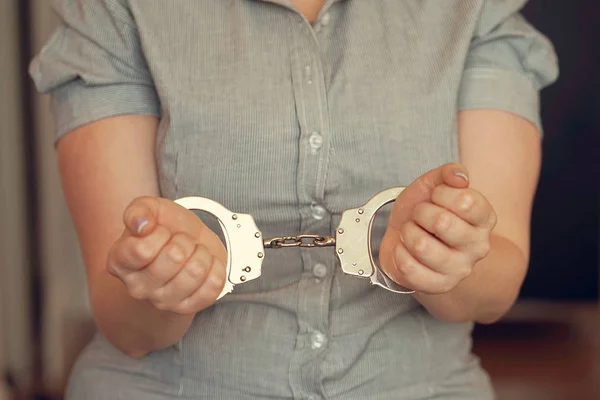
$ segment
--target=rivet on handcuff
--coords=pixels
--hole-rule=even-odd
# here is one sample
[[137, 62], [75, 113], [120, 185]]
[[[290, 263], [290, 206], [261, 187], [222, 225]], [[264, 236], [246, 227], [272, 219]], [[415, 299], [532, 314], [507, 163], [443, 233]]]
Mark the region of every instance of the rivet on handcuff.
[[369, 278], [372, 284], [377, 285], [387, 290], [397, 293], [409, 294], [414, 292], [391, 280], [377, 264], [372, 255], [371, 232], [377, 211], [395, 200], [405, 187], [394, 187], [382, 191], [375, 195], [363, 206], [344, 211], [334, 237], [309, 234], [303, 234], [295, 236], [283, 236], [263, 239], [262, 234], [251, 215], [232, 212], [217, 202], [203, 197], [184, 197], [174, 201], [189, 210], [204, 211], [214, 216], [221, 226], [228, 251], [228, 259], [226, 268], [227, 280], [218, 298], [232, 292], [235, 286], [260, 277], [262, 264], [265, 256], [265, 249], [276, 249], [290, 247], [335, 247], [335, 253], [339, 260], [342, 271], [346, 274], [361, 278]]

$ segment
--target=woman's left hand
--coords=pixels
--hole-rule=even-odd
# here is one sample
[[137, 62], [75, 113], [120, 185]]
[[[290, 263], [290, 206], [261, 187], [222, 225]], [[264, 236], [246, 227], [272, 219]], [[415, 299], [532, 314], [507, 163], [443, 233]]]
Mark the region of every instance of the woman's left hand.
[[490, 249], [490, 235], [496, 223], [496, 215], [492, 206], [484, 196], [476, 190], [469, 187], [468, 173], [464, 167], [458, 164], [446, 164], [419, 177], [400, 194], [393, 206], [388, 223], [388, 227], [382, 241], [380, 253], [380, 260], [382, 268], [391, 279], [406, 287], [425, 294], [440, 294], [448, 292], [470, 275], [475, 264], [486, 256]]

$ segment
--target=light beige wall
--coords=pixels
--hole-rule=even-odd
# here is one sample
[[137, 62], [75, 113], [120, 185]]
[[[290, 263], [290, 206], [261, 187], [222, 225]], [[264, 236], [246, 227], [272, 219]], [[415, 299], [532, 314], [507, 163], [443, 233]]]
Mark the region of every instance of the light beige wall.
[[[9, 370], [21, 385], [29, 386], [32, 370], [30, 331], [30, 315], [27, 237], [25, 221], [25, 194], [22, 120], [19, 61], [18, 20], [17, 16], [18, 0], [0, 0], [0, 7], [0, 190], [0, 371]], [[0, 387], [0, 400], [7, 391], [6, 387]]]

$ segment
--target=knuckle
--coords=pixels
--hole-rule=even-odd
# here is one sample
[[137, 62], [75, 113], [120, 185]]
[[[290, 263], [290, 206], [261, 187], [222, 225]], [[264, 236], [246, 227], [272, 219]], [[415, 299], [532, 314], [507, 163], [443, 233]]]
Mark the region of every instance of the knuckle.
[[120, 271], [115, 261], [111, 258], [109, 258], [109, 259], [106, 266], [109, 274], [115, 277], [119, 277], [120, 275]]
[[196, 312], [197, 308], [193, 301], [189, 299], [183, 299], [178, 305], [174, 307], [174, 311], [180, 314], [192, 314]]
[[170, 308], [167, 303], [159, 301], [155, 301], [152, 303], [155, 308], [161, 311], [168, 311]]
[[404, 223], [400, 228], [399, 232], [402, 239], [405, 240], [410, 237], [411, 227], [412, 222], [409, 221], [409, 222]]
[[448, 212], [443, 211], [438, 213], [435, 217], [433, 225], [434, 232], [439, 233], [446, 233], [451, 228], [452, 224], [452, 218]]
[[185, 260], [185, 255], [183, 250], [179, 244], [171, 242], [166, 246], [164, 251], [169, 260], [174, 263], [179, 264], [183, 263]]
[[434, 257], [439, 265], [445, 266], [451, 264], [454, 260], [454, 254], [446, 249], [440, 249], [434, 256]]
[[438, 294], [441, 294], [446, 293], [450, 291], [454, 288], [455, 284], [451, 279], [446, 278], [441, 280], [440, 281], [437, 285], [436, 290]]
[[168, 298], [168, 296], [166, 296], [166, 292], [164, 287], [160, 287], [160, 288], [155, 289], [150, 296], [149, 296], [153, 303], [156, 304], [163, 304], [167, 302]]
[[490, 214], [490, 219], [489, 217], [490, 223], [491, 229], [492, 229], [496, 226], [497, 222], [497, 215], [493, 209]]
[[185, 266], [185, 268], [186, 272], [191, 279], [195, 280], [201, 280], [206, 274], [206, 269], [203, 264], [199, 261], [198, 260], [194, 260], [190, 262]]
[[458, 201], [459, 207], [460, 210], [466, 212], [472, 210], [475, 206], [476, 200], [474, 194], [470, 191], [465, 191], [459, 195]]
[[426, 195], [431, 193], [433, 187], [434, 189], [436, 185], [432, 180], [425, 178], [427, 177], [421, 177], [417, 179], [410, 185], [414, 185], [416, 191]]
[[416, 270], [416, 265], [413, 261], [409, 260], [401, 260], [398, 264], [398, 268], [401, 273], [405, 276], [409, 278], [414, 275], [414, 274]]
[[456, 275], [460, 281], [461, 281], [465, 279], [470, 275], [471, 271], [471, 269], [469, 268], [462, 268], [458, 270], [457, 269]]
[[211, 278], [213, 281], [213, 285], [212, 285], [215, 290], [217, 297], [225, 285], [226, 280], [226, 276], [225, 271], [216, 271], [216, 268], [212, 268], [211, 273]]
[[416, 254], [420, 256], [426, 254], [428, 251], [429, 246], [429, 242], [428, 237], [424, 236], [420, 236], [422, 237], [417, 238], [414, 243], [413, 250]]
[[149, 241], [145, 240], [137, 243], [133, 245], [133, 251], [134, 255], [139, 262], [143, 263], [147, 263], [152, 259], [153, 251], [153, 246]]
[[477, 251], [477, 255], [480, 259], [485, 257], [489, 254], [490, 250], [490, 244], [488, 240], [482, 240], [484, 241], [480, 241], [478, 247]]
[[193, 246], [195, 245], [195, 241], [194, 237], [186, 233], [180, 232], [178, 232], [173, 235], [172, 240], [173, 241], [177, 243], [182, 247], [187, 246]]
[[426, 207], [425, 203], [417, 203], [419, 204], [415, 205], [412, 213], [413, 214], [413, 218], [417, 220], [421, 219], [426, 213]]
[[131, 297], [137, 300], [145, 300], [147, 297], [147, 292], [143, 284], [137, 283], [131, 283], [128, 288], [129, 293]]

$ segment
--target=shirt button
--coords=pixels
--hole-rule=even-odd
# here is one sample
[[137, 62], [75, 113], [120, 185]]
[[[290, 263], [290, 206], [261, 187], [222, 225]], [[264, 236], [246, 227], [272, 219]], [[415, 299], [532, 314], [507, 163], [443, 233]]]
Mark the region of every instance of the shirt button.
[[306, 65], [304, 68], [304, 74], [306, 81], [307, 79], [308, 84], [312, 84], [312, 69], [310, 65]]
[[328, 271], [327, 266], [321, 263], [318, 263], [314, 265], [313, 270], [313, 275], [318, 278], [324, 278], [327, 274]]
[[326, 209], [322, 206], [318, 205], [312, 205], [311, 207], [312, 217], [317, 220], [320, 220], [324, 219], [327, 213]]
[[322, 147], [323, 142], [323, 138], [321, 134], [317, 132], [313, 132], [309, 138], [309, 143], [311, 148], [315, 150], [316, 150]]
[[321, 18], [321, 25], [326, 26], [330, 21], [330, 15], [328, 11], [327, 13], [323, 14], [323, 16]]
[[325, 335], [323, 333], [316, 331], [311, 336], [311, 345], [313, 349], [319, 349], [326, 345], [327, 339]]

